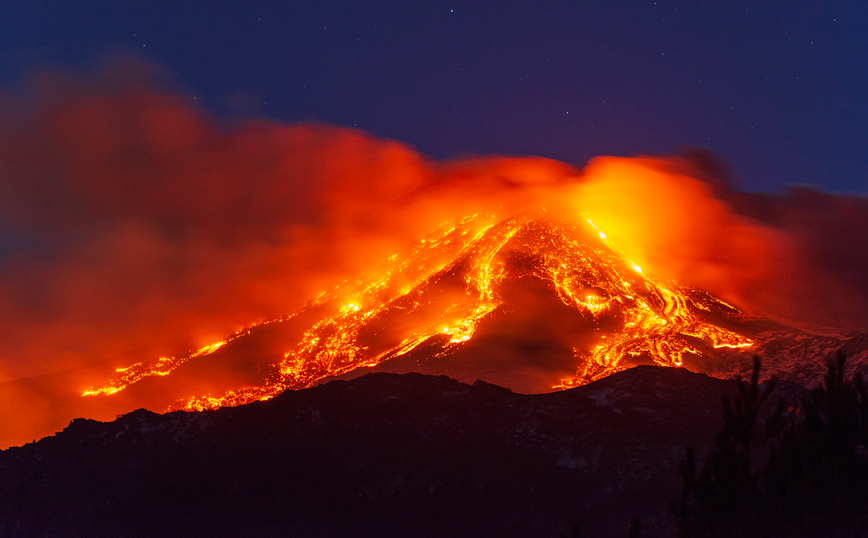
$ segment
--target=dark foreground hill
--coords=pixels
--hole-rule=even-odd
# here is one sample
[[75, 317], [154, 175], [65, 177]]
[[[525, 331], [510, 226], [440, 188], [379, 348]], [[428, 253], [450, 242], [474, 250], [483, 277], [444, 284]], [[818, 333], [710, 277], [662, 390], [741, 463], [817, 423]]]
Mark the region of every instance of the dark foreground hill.
[[[631, 521], [640, 519], [645, 536], [666, 536], [675, 533], [669, 506], [682, 487], [677, 469], [687, 445], [698, 445], [700, 454], [710, 445], [721, 424], [720, 393], [734, 391], [734, 383], [672, 368], [641, 366], [575, 389], [542, 395], [522, 395], [482, 382], [470, 386], [442, 376], [372, 374], [349, 381], [335, 381], [307, 390], [285, 392], [270, 401], [200, 413], [177, 412], [161, 415], [140, 409], [109, 423], [77, 419], [58, 435], [0, 453], [0, 536], [377, 536], [576, 536], [627, 536]], [[782, 384], [777, 390], [799, 392], [797, 386]]]

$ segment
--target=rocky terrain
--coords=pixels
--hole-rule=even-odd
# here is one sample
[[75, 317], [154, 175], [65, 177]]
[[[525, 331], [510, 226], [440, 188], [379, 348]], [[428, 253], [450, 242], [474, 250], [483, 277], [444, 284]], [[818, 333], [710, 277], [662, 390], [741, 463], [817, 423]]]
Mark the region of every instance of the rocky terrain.
[[[681, 489], [677, 468], [689, 444], [706, 451], [721, 423], [720, 393], [735, 391], [735, 384], [678, 368], [639, 366], [578, 388], [548, 394], [524, 395], [487, 383], [464, 384], [444, 376], [377, 373], [346, 381], [334, 381], [306, 390], [285, 392], [268, 401], [212, 411], [157, 414], [141, 409], [110, 422], [77, 419], [55, 436], [0, 452], [0, 536], [430, 536], [627, 536], [630, 525], [638, 519], [645, 536], [671, 536], [675, 529], [669, 506]], [[782, 382], [776, 391], [790, 400], [804, 397], [803, 388]]]

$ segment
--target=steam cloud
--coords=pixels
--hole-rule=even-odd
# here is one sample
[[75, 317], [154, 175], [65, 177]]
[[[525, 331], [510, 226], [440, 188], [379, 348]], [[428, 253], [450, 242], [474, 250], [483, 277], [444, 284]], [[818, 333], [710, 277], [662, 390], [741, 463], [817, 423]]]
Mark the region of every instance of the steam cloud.
[[[800, 188], [781, 195], [739, 193], [730, 188], [715, 162], [704, 155], [658, 158], [596, 158], [582, 171], [547, 159], [492, 157], [435, 163], [400, 143], [378, 140], [358, 131], [321, 125], [282, 125], [256, 119], [225, 125], [213, 120], [188, 97], [168, 92], [153, 68], [123, 63], [85, 77], [44, 73], [33, 77], [14, 95], [0, 96], [0, 321], [5, 329], [0, 344], [0, 382], [74, 368], [60, 391], [75, 395], [95, 381], [84, 372], [114, 368], [156, 356], [183, 354], [255, 322], [289, 313], [308, 300], [367, 269], [448, 220], [481, 210], [506, 215], [541, 207], [579, 218], [585, 213], [632, 259], [648, 271], [703, 288], [753, 313], [824, 323], [862, 325], [868, 321], [868, 252], [860, 247], [868, 230], [868, 199]], [[52, 395], [27, 390], [19, 383], [0, 383], [4, 428], [20, 420], [25, 404], [28, 423], [50, 422], [70, 412], [51, 404]]]

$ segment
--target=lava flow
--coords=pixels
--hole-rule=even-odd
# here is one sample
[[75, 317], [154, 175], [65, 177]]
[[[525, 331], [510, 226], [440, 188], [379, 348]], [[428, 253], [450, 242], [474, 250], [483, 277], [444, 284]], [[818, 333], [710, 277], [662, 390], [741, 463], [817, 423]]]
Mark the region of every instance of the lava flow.
[[[517, 347], [542, 349], [537, 355], [529, 352], [517, 372], [535, 369], [542, 384], [515, 383], [529, 391], [557, 390], [584, 384], [636, 364], [648, 363], [679, 367], [687, 357], [701, 357], [720, 347], [739, 348], [753, 345], [750, 339], [713, 323], [714, 319], [738, 316], [740, 311], [711, 295], [651, 277], [609, 245], [605, 233], [588, 220], [573, 223], [544, 212], [522, 214], [499, 222], [492, 216], [474, 215], [421, 239], [407, 257], [392, 256], [367, 280], [343, 285], [313, 301], [295, 314], [252, 326], [186, 356], [161, 358], [122, 368], [105, 385], [87, 390], [84, 395], [113, 394], [151, 376], [167, 376], [184, 364], [216, 353], [229, 355], [270, 326], [300, 326], [276, 356], [260, 358], [261, 384], [231, 389], [220, 395], [200, 395], [176, 402], [169, 409], [201, 410], [268, 399], [285, 390], [309, 387], [322, 380], [366, 367], [388, 368], [411, 356], [413, 369], [430, 370], [460, 378], [474, 375], [473, 361], [498, 361], [503, 353], [484, 344], [499, 334], [508, 334]], [[546, 318], [556, 309], [567, 323]], [[536, 324], [531, 330], [515, 329], [522, 323]], [[547, 365], [534, 364], [536, 355]]]

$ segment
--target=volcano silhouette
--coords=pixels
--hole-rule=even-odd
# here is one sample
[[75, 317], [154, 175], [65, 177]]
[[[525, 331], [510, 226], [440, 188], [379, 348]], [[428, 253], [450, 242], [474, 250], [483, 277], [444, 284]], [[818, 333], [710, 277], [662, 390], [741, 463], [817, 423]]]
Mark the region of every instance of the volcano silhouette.
[[309, 387], [329, 378], [357, 376], [372, 371], [439, 373], [464, 381], [480, 379], [526, 393], [538, 393], [583, 384], [640, 363], [676, 366], [708, 360], [720, 349], [749, 348], [753, 341], [731, 329], [746, 318], [739, 310], [704, 292], [645, 276], [640, 268], [607, 244], [606, 236], [589, 221], [569, 222], [542, 211], [493, 222], [491, 217], [476, 215], [424, 238], [406, 256], [393, 256], [369, 277], [322, 296], [290, 316], [256, 325], [185, 357], [163, 358], [122, 369], [105, 386], [92, 389], [89, 393], [112, 393], [123, 389], [147, 399], [151, 408], [198, 409], [240, 404], [268, 398], [284, 390]]

